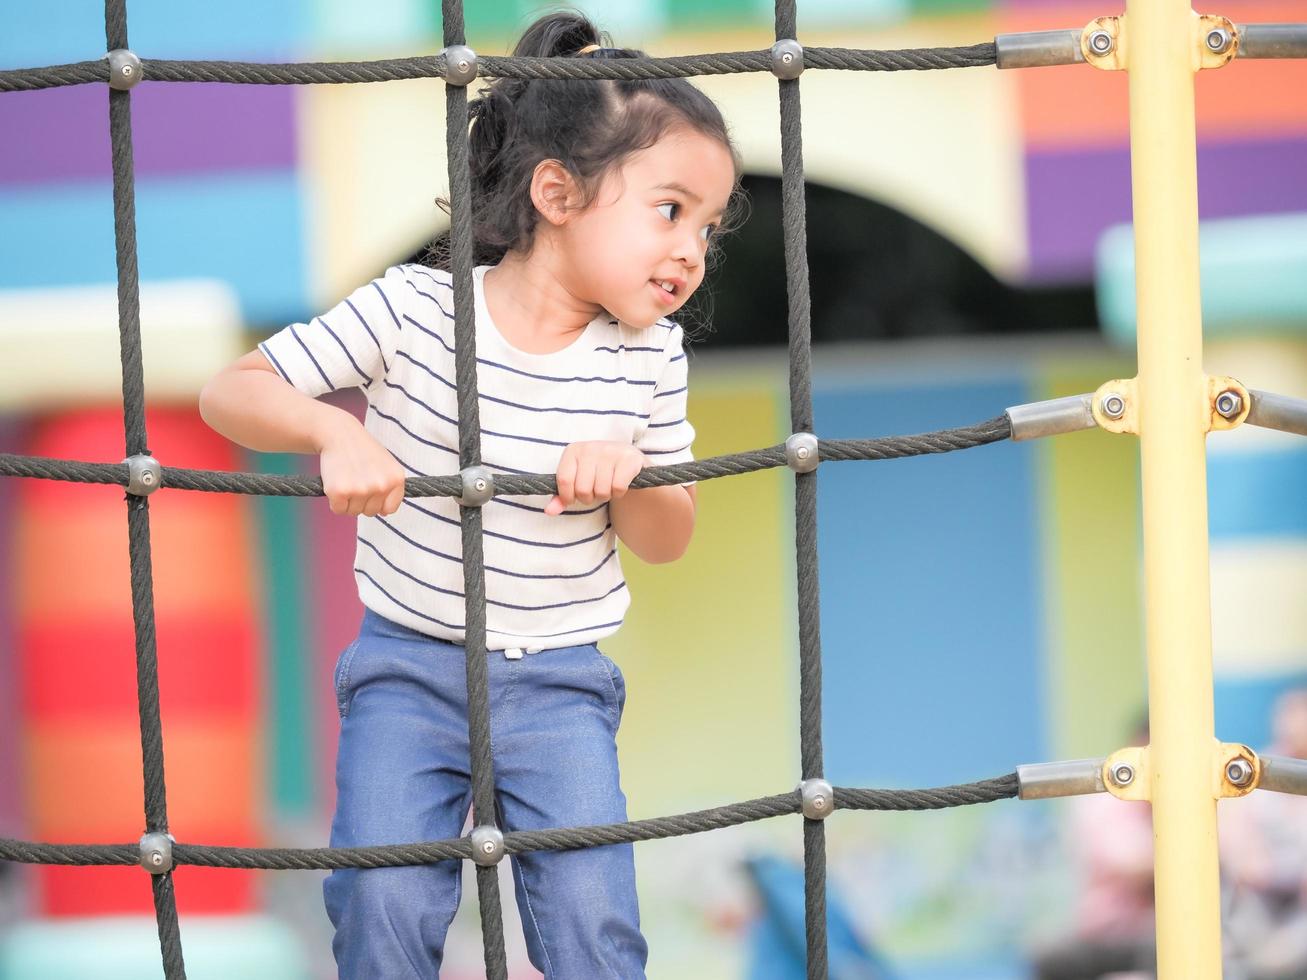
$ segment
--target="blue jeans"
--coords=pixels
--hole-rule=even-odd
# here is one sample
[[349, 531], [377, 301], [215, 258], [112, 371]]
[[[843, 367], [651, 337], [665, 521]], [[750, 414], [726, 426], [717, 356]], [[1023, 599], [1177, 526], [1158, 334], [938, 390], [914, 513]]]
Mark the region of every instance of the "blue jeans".
[[[337, 805], [330, 837], [334, 847], [426, 841], [460, 836], [471, 803], [464, 648], [409, 629], [368, 610], [356, 641], [342, 654], [334, 675], [341, 725], [337, 766]], [[625, 821], [626, 801], [620, 788], [615, 739], [625, 699], [625, 686], [618, 667], [592, 644], [506, 658], [502, 650], [487, 653], [497, 809], [505, 832]], [[516, 894], [531, 963], [549, 980], [643, 979], [648, 950], [639, 928], [632, 845], [611, 845], [574, 851], [536, 851], [511, 858]], [[427, 866], [333, 871], [324, 884], [325, 905], [335, 929], [333, 947], [341, 980], [393, 980], [438, 978], [447, 930], [460, 900], [461, 861], [448, 860]]]

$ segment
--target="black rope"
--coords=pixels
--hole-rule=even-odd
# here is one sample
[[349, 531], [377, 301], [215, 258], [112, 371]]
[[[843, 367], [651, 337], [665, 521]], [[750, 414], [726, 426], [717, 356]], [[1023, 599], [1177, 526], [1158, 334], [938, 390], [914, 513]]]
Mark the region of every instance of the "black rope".
[[[1005, 415], [974, 425], [919, 434], [856, 440], [844, 439], [819, 441], [819, 459], [832, 462], [877, 461], [951, 452], [981, 446], [1011, 438], [1011, 427]], [[164, 467], [160, 487], [183, 490], [277, 496], [322, 496], [321, 478]], [[672, 465], [644, 468], [631, 484], [633, 488], [662, 486], [750, 473], [786, 465], [784, 444]], [[96, 484], [128, 485], [128, 466], [122, 463], [100, 463], [0, 453], [0, 475]], [[497, 474], [494, 478], [496, 496], [552, 494], [556, 492], [555, 474]], [[459, 475], [407, 478], [405, 493], [406, 497], [460, 496], [463, 491]]]
[[[446, 60], [442, 54], [359, 62], [264, 63], [225, 61], [142, 59], [143, 79], [155, 82], [259, 84], [325, 84], [370, 83], [444, 76]], [[478, 56], [478, 76], [560, 79], [653, 79], [772, 71], [770, 50], [757, 50], [649, 58], [611, 60], [597, 59]], [[928, 70], [991, 66], [997, 62], [993, 41], [968, 46], [887, 50], [873, 50], [817, 47], [804, 50], [805, 67], [826, 70], [883, 71]], [[108, 81], [108, 60], [100, 59], [67, 64], [0, 71], [0, 91], [24, 91]]]
[[[451, 218], [451, 269], [454, 294], [455, 363], [460, 465], [465, 468], [481, 465], [479, 397], [477, 385], [475, 309], [472, 281], [473, 263], [472, 199], [469, 165], [469, 118], [466, 86], [446, 85], [446, 136]], [[460, 507], [465, 608], [464, 633], [470, 765], [474, 826], [495, 826], [494, 779], [487, 657], [485, 575], [481, 508]], [[477, 879], [484, 957], [488, 980], [507, 980], [507, 965], [498, 877], [495, 866], [478, 866]], [[444, 43], [447, 47], [465, 43], [463, 0], [442, 0]]]
[[[510, 855], [539, 851], [552, 851], [659, 840], [711, 831], [800, 812], [800, 792], [796, 791], [676, 815], [610, 824], [509, 832], [504, 835], [505, 852]], [[173, 864], [233, 869], [306, 870], [366, 869], [429, 864], [444, 860], [465, 860], [471, 857], [471, 842], [465, 837], [440, 841], [341, 848], [245, 848], [174, 843]], [[834, 788], [836, 809], [882, 811], [922, 811], [983, 804], [1016, 797], [1018, 790], [1016, 773], [982, 781], [927, 789], [882, 789]], [[139, 846], [131, 844], [109, 845], [43, 844], [0, 838], [0, 860], [37, 864], [79, 865], [136, 865], [139, 861]]]
[[[138, 252], [136, 238], [133, 145], [130, 92], [111, 89], [108, 94], [112, 162], [117, 286], [125, 443], [127, 455], [148, 454], [140, 324]], [[168, 833], [168, 825], [163, 744], [160, 709], [148, 499], [130, 496], [126, 499], [130, 577], [135, 643], [138, 713], [141, 740], [145, 825], [148, 833]], [[163, 967], [167, 980], [185, 980], [186, 974], [173, 883], [170, 873], [154, 877], [152, 888]], [[105, 0], [106, 43], [110, 50], [128, 47], [126, 0]]]

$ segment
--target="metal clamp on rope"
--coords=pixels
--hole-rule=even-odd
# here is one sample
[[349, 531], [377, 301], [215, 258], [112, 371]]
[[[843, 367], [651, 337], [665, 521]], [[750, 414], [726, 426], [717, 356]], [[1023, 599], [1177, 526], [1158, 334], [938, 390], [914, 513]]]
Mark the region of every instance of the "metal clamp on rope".
[[109, 67], [109, 84], [112, 89], [125, 91], [130, 90], [143, 78], [143, 68], [140, 58], [128, 49], [116, 49], [109, 52], [107, 56]]
[[504, 841], [502, 833], [498, 828], [492, 825], [482, 825], [472, 829], [469, 836], [472, 844], [472, 858], [475, 863], [481, 866], [494, 866], [501, 860], [505, 852]]
[[1307, 760], [1271, 755], [1260, 755], [1261, 777], [1258, 785], [1259, 789], [1295, 795], [1307, 795]]
[[783, 39], [778, 41], [771, 47], [771, 71], [777, 77], [784, 80], [792, 80], [798, 78], [804, 70], [804, 54], [802, 46], [794, 39]]
[[1251, 405], [1246, 421], [1250, 424], [1303, 435], [1307, 435], [1307, 400], [1250, 389]]
[[447, 83], [459, 86], [466, 86], [477, 77], [477, 55], [471, 48], [465, 45], [453, 45], [442, 50], [440, 54], [446, 58], [445, 69], [443, 76]]
[[1018, 781], [1020, 799], [1044, 799], [1107, 792], [1102, 778], [1103, 758], [1019, 765], [1016, 770]]
[[833, 788], [828, 781], [818, 778], [803, 780], [798, 786], [801, 796], [802, 812], [805, 818], [812, 820], [823, 820], [835, 810], [835, 801]]
[[148, 455], [136, 455], [123, 460], [128, 467], [128, 476], [127, 493], [137, 496], [148, 496], [161, 486], [162, 468], [156, 459]]
[[1097, 424], [1092, 411], [1092, 394], [1083, 394], [1010, 407], [1004, 411], [1011, 425], [1013, 441], [1019, 441], [1094, 428]]
[[462, 494], [459, 499], [460, 504], [465, 507], [481, 507], [494, 496], [494, 480], [492, 472], [486, 466], [473, 466], [460, 471], [462, 483]]
[[787, 465], [797, 473], [808, 473], [816, 469], [820, 461], [819, 456], [819, 445], [817, 437], [810, 433], [794, 433], [785, 441], [785, 453]]
[[1259, 24], [1237, 25], [1240, 44], [1235, 57], [1264, 59], [1279, 58], [1307, 58], [1307, 23], [1276, 23], [1272, 24]]
[[1054, 30], [1049, 31], [1000, 34], [995, 36], [996, 62], [998, 69], [1010, 69], [1064, 65], [1085, 62], [1081, 44], [1081, 30]]
[[173, 861], [172, 846], [176, 840], [169, 834], [155, 832], [143, 835], [140, 839], [140, 866], [151, 874], [163, 874], [171, 871], [174, 865]]

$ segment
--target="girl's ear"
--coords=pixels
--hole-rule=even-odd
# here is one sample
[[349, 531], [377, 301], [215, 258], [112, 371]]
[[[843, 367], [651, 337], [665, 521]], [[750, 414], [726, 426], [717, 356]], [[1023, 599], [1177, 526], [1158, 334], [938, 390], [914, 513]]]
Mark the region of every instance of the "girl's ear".
[[552, 225], [563, 225], [572, 211], [570, 204], [576, 190], [574, 178], [563, 164], [555, 159], [546, 159], [537, 164], [532, 177], [530, 192], [533, 205], [541, 216]]

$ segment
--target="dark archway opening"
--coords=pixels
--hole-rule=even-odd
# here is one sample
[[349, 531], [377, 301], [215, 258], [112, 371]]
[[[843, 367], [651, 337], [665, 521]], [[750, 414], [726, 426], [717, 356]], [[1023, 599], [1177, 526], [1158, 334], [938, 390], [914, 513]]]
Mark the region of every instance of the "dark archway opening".
[[[1061, 333], [1098, 329], [1092, 283], [1040, 287], [1012, 285], [999, 280], [959, 245], [889, 205], [810, 181], [805, 189], [813, 343], [959, 336]], [[742, 182], [750, 204], [746, 221], [723, 241], [721, 258], [690, 305], [677, 316], [700, 349], [788, 344], [788, 326], [779, 178], [747, 174]], [[406, 261], [422, 263], [429, 249], [425, 245]]]
[[[1015, 287], [999, 280], [960, 246], [891, 206], [810, 181], [805, 192], [813, 342], [971, 335], [1096, 331], [1097, 317], [1091, 283], [1052, 287]], [[752, 207], [747, 221], [724, 241], [722, 261], [705, 283], [697, 336], [703, 347], [787, 344], [787, 309], [781, 217], [781, 184], [779, 178], [748, 175], [743, 182]]]

